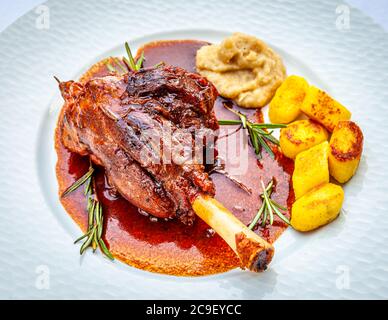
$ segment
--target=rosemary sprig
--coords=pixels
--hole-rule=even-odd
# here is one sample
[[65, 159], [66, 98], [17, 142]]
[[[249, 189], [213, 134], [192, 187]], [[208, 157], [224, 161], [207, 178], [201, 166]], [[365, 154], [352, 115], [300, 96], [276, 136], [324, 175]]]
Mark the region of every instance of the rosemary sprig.
[[247, 129], [250, 139], [252, 145], [256, 154], [260, 159], [261, 155], [261, 151], [263, 147], [274, 160], [275, 156], [271, 148], [268, 144], [268, 141], [276, 145], [279, 145], [279, 141], [272, 135], [273, 131], [266, 132], [265, 129], [274, 129], [283, 128], [287, 126], [283, 124], [255, 123], [252, 122], [247, 119], [247, 116], [231, 108], [224, 104], [225, 107], [239, 117], [239, 120], [220, 120], [217, 122], [221, 125], [239, 125], [243, 127], [241, 128]]
[[93, 251], [94, 251], [99, 247], [102, 252], [110, 259], [113, 260], [114, 258], [106, 246], [102, 238], [103, 228], [103, 209], [97, 197], [95, 190], [93, 178], [94, 169], [91, 163], [89, 169], [85, 174], [68, 188], [61, 196], [65, 196], [70, 193], [74, 191], [84, 184], [85, 184], [85, 188], [84, 193], [87, 198], [88, 224], [87, 232], [83, 235], [77, 239], [73, 242], [76, 243], [86, 238], [82, 245], [80, 249], [80, 253], [81, 255], [85, 252], [87, 248], [92, 247]]
[[275, 214], [284, 222], [290, 226], [290, 222], [288, 219], [281, 211], [282, 210], [286, 212], [287, 208], [279, 204], [270, 198], [273, 190], [274, 183], [272, 178], [266, 188], [263, 182], [261, 179], [261, 184], [263, 192], [260, 196], [262, 200], [262, 204], [254, 218], [249, 225], [248, 228], [252, 230], [258, 224], [261, 218], [261, 226], [264, 227], [267, 223], [269, 219], [269, 225], [273, 225], [274, 215]]
[[[128, 43], [126, 41], [125, 43], [125, 47], [127, 54], [128, 57], [124, 57], [122, 61], [118, 59], [119, 58], [112, 58], [118, 67], [119, 68], [115, 68], [111, 63], [107, 62], [106, 65], [109, 71], [115, 73], [119, 73], [117, 74], [122, 75], [128, 72], [128, 70], [134, 71], [138, 71], [143, 68], [143, 63], [145, 59], [144, 51], [143, 50], [139, 58], [135, 61]], [[163, 60], [152, 67], [157, 68], [165, 64]], [[123, 61], [125, 65], [128, 68], [123, 68], [122, 62]]]
[[140, 58], [136, 61], [135, 61], [128, 43], [126, 41], [125, 43], [125, 47], [127, 54], [128, 57], [123, 57], [124, 62], [127, 67], [127, 69], [122, 65], [120, 60], [117, 58], [113, 58], [116, 64], [119, 68], [115, 68], [111, 63], [106, 63], [108, 70], [114, 73], [119, 73], [120, 75], [124, 74], [128, 72], [128, 69], [133, 71], [137, 71], [141, 69], [145, 58], [144, 53], [145, 52], [142, 52]]

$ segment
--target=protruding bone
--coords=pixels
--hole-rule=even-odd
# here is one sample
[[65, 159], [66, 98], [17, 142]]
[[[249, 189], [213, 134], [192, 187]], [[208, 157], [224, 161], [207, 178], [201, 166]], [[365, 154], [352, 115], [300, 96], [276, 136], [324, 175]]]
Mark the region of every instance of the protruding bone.
[[199, 195], [194, 201], [192, 206], [197, 215], [219, 234], [233, 250], [241, 260], [242, 267], [257, 272], [265, 270], [272, 259], [274, 253], [274, 249], [272, 245], [252, 231], [215, 199], [204, 195]]

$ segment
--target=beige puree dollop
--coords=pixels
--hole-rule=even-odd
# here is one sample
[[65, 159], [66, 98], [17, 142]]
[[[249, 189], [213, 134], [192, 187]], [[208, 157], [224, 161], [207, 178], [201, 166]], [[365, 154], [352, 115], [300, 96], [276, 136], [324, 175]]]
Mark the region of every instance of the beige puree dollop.
[[286, 76], [286, 72], [285, 67], [280, 56], [276, 53], [262, 41], [255, 37], [239, 33], [235, 33], [227, 38], [220, 44], [209, 45], [201, 48], [197, 51], [196, 60], [196, 67], [198, 72], [205, 77], [215, 85], [221, 96], [232, 99], [241, 107], [250, 108], [257, 108], [265, 106], [272, 98], [276, 90], [284, 80]]

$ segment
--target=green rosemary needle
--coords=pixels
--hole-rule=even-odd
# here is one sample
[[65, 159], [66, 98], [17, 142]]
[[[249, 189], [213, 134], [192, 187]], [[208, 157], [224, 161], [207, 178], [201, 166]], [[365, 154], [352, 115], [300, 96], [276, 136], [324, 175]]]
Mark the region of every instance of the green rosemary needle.
[[130, 70], [135, 71], [141, 69], [139, 68], [141, 67], [137, 68], [137, 64], [134, 59], [130, 48], [128, 42], [125, 42], [125, 47], [128, 57], [129, 58], [124, 57], [124, 59], [123, 59], [126, 63]]
[[137, 60], [136, 65], [136, 70], [140, 70], [142, 68], [143, 62], [145, 58], [144, 53], [144, 51], [142, 51], [140, 58]]
[[261, 184], [263, 192], [260, 196], [261, 200], [262, 200], [262, 204], [257, 213], [249, 225], [248, 228], [252, 230], [258, 224], [261, 218], [261, 226], [263, 227], [269, 222], [270, 225], [272, 225], [274, 220], [274, 213], [284, 222], [290, 226], [290, 222], [288, 219], [281, 211], [282, 210], [286, 212], [287, 208], [279, 204], [270, 198], [273, 190], [274, 183], [272, 178], [266, 188], [263, 182], [261, 179]]
[[266, 132], [265, 129], [274, 129], [283, 128], [288, 125], [280, 124], [258, 123], [254, 123], [248, 120], [247, 116], [231, 108], [224, 104], [225, 107], [239, 117], [239, 120], [220, 120], [217, 122], [221, 125], [240, 125], [243, 129], [247, 129], [250, 139], [253, 148], [254, 148], [256, 154], [260, 159], [261, 155], [261, 150], [265, 149], [274, 160], [275, 156], [271, 148], [268, 144], [268, 141], [276, 145], [279, 145], [279, 141], [272, 135], [273, 131]]

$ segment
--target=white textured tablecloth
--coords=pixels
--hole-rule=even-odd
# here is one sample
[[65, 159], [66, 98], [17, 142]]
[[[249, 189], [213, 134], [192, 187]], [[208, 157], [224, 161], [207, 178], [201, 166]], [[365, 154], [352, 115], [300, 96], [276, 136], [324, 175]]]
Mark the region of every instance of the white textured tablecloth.
[[[0, 26], [0, 32], [6, 28], [16, 20], [23, 15], [40, 4], [44, 3], [44, 0], [2, 0], [0, 3], [0, 11], [1, 15]], [[359, 9], [365, 13], [370, 16], [378, 23], [383, 26], [386, 31], [388, 30], [388, 0], [347, 0], [343, 3], [347, 3]], [[315, 1], [325, 1], [323, 0], [312, 0]], [[337, 2], [340, 6], [341, 1]]]

